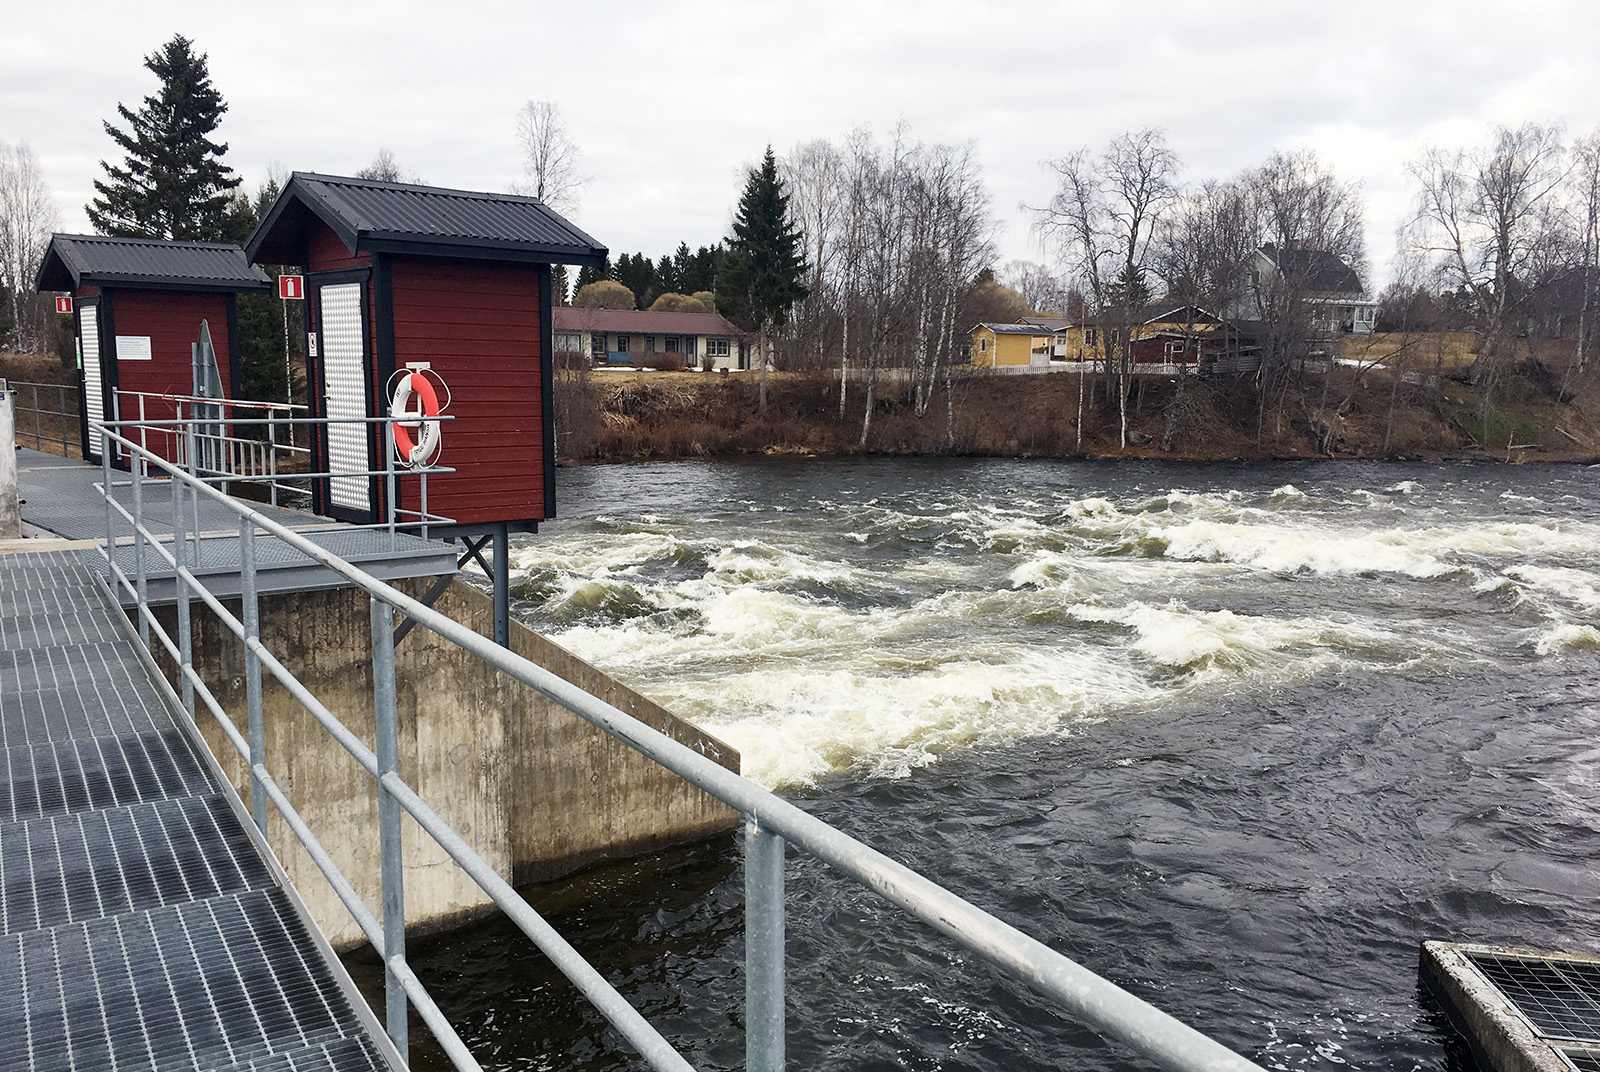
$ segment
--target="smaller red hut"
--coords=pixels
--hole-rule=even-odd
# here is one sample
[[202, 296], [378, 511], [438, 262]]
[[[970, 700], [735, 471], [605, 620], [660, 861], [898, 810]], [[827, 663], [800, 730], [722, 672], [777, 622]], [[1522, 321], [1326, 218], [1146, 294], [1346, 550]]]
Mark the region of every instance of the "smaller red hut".
[[[271, 279], [250, 264], [238, 245], [58, 234], [53, 236], [35, 281], [38, 292], [71, 292], [78, 345], [80, 408], [84, 458], [99, 461], [99, 441], [89, 435], [89, 422], [117, 417], [137, 419], [136, 401], [120, 405], [131, 393], [190, 395], [195, 384], [191, 346], [199, 339], [201, 321], [208, 322], [224, 396], [230, 398], [239, 379], [236, 294], [273, 291]], [[170, 419], [170, 407], [145, 408], [151, 420]], [[167, 455], [154, 439], [148, 446]]]

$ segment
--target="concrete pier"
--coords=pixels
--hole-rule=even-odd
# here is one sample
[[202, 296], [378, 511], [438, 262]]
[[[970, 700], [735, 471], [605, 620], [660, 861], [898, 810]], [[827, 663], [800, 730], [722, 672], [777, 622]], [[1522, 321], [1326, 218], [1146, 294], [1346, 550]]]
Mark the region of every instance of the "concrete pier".
[[[714, 799], [490, 666], [419, 626], [406, 635], [395, 651], [402, 776], [500, 872], [519, 884], [559, 877], [580, 867], [732, 832], [738, 816]], [[267, 764], [367, 903], [379, 902], [377, 796], [373, 781], [286, 691], [269, 677], [264, 692]], [[356, 734], [371, 744], [374, 732], [370, 622], [367, 594], [347, 587], [271, 596], [261, 599], [261, 640]], [[734, 750], [524, 626], [512, 622], [512, 650], [737, 771], [740, 758]], [[479, 890], [424, 833], [408, 821], [405, 838], [407, 928], [438, 929], [492, 910]], [[274, 823], [269, 840], [324, 932], [338, 949], [360, 944], [360, 933], [299, 844], [281, 823]], [[227, 710], [243, 712], [245, 702], [242, 646], [201, 607], [194, 615], [194, 664]], [[437, 610], [485, 635], [493, 635], [493, 606], [487, 595], [456, 577], [435, 604]], [[215, 723], [203, 711], [197, 721], [230, 780], [243, 793], [249, 784], [244, 766]], [[420, 599], [433, 581], [421, 577], [396, 584]], [[170, 623], [176, 610], [162, 609]]]

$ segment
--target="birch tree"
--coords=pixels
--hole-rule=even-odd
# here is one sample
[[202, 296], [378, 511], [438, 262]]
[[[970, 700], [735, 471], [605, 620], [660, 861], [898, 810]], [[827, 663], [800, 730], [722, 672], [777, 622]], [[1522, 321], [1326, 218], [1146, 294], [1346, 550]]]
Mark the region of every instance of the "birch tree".
[[1180, 161], [1166, 145], [1164, 132], [1153, 127], [1116, 136], [1098, 155], [1085, 148], [1043, 164], [1055, 178], [1056, 190], [1045, 205], [1033, 210], [1035, 230], [1069, 273], [1085, 282], [1100, 328], [1096, 342], [1104, 356], [1108, 379], [1117, 392], [1120, 446], [1127, 448], [1128, 420], [1127, 407], [1132, 378], [1131, 337], [1137, 310], [1133, 309], [1134, 290], [1150, 266], [1151, 240], [1162, 216], [1176, 200]]
[[13, 145], [0, 141], [0, 283], [10, 307], [13, 347], [20, 352], [45, 350], [50, 340], [49, 317], [44, 301], [34, 294], [35, 277], [54, 231], [59, 224], [59, 211], [44, 178], [37, 156], [25, 141]]
[[581, 154], [569, 131], [558, 103], [553, 100], [530, 100], [519, 109], [516, 121], [516, 139], [521, 158], [522, 180], [514, 185], [513, 192], [538, 199], [563, 216], [577, 213], [581, 192], [588, 179], [580, 170]]

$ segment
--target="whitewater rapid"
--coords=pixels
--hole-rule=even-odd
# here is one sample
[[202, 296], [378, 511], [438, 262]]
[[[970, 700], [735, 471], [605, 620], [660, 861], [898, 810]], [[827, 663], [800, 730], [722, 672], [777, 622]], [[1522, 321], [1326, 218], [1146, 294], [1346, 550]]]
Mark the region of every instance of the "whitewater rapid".
[[785, 460], [781, 463], [679, 463], [585, 471], [571, 516], [512, 546], [517, 612], [534, 627], [740, 749], [746, 775], [775, 788], [811, 785], [839, 771], [895, 778], [957, 751], [1009, 745], [1132, 712], [1244, 692], [1262, 694], [1355, 671], [1394, 674], [1511, 673], [1529, 661], [1582, 657], [1600, 644], [1600, 523], [1585, 470], [1345, 467], [1114, 467], [1032, 462], [934, 463], [888, 460], [878, 463]]

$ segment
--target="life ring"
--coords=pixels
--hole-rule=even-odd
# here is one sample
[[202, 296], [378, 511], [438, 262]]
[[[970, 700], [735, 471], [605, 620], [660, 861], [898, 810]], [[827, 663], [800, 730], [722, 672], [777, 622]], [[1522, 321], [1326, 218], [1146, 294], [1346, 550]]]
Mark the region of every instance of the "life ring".
[[[430, 380], [420, 372], [407, 371], [399, 380], [392, 400], [390, 412], [392, 433], [397, 452], [402, 461], [413, 467], [423, 466], [436, 453], [440, 439], [440, 421], [427, 418], [438, 418], [440, 411], [437, 394]], [[413, 442], [407, 428], [413, 425], [420, 425], [418, 440]], [[420, 414], [409, 409], [414, 394], [422, 407]]]

